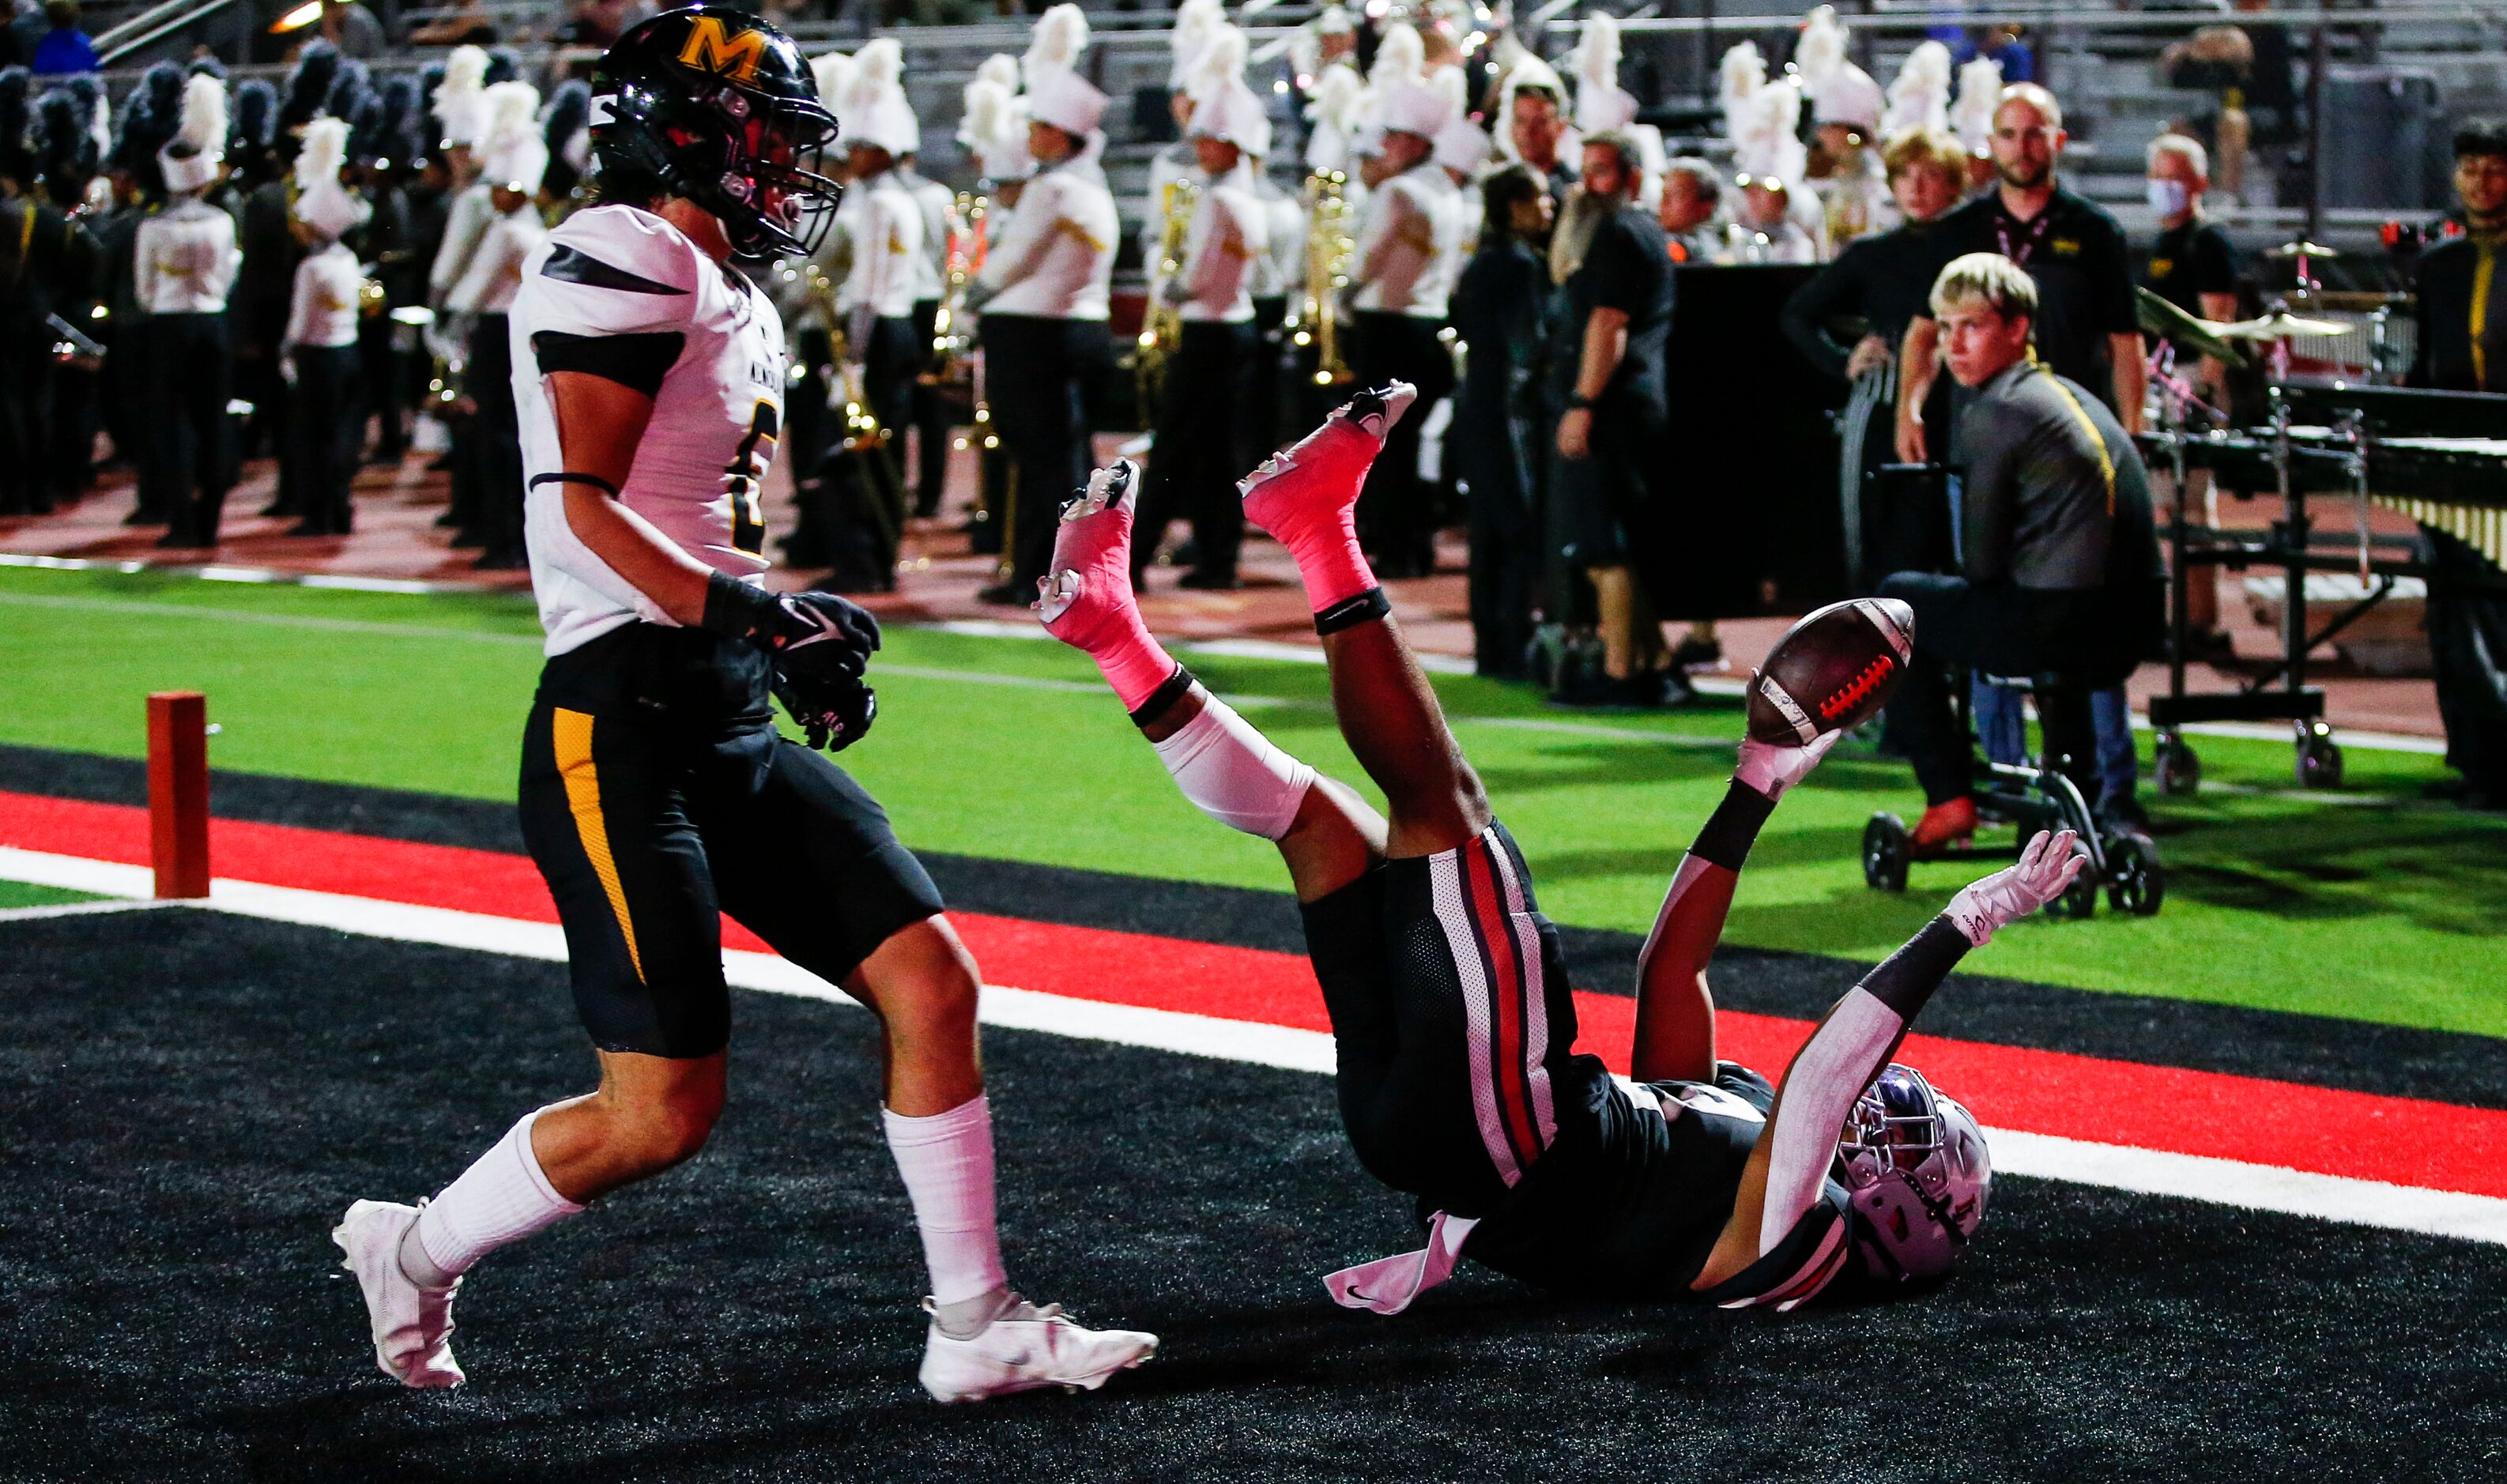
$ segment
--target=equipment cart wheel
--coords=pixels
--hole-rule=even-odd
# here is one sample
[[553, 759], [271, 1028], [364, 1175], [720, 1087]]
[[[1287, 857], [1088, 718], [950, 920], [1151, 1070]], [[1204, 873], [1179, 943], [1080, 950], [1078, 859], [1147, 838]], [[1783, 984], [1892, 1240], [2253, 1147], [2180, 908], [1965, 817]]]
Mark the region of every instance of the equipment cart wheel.
[[1902, 819], [1893, 814], [1882, 813], [1872, 815], [1863, 835], [1862, 859], [1866, 885], [1872, 889], [1903, 892], [1908, 885], [1910, 851], [1908, 833]]
[[2198, 790], [2200, 778], [2200, 762], [2198, 754], [2179, 733], [2161, 733], [2155, 746], [2154, 768], [2158, 789], [2164, 795], [2175, 796], [2191, 795]]
[[2109, 863], [2108, 901], [2114, 910], [2143, 917], [2157, 915], [2164, 899], [2164, 872], [2154, 841], [2137, 831], [2124, 831], [2108, 838], [2104, 845]]
[[2295, 771], [2298, 781], [2305, 787], [2319, 789], [2334, 789], [2340, 787], [2344, 775], [2344, 760], [2342, 750], [2332, 738], [2328, 727], [2319, 721], [2307, 724], [2300, 738], [2295, 758]]

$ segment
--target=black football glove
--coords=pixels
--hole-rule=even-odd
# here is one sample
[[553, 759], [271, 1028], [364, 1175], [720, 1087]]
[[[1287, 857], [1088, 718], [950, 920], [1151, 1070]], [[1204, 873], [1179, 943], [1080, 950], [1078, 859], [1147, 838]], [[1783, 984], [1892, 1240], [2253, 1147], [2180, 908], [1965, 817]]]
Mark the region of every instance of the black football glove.
[[857, 682], [866, 669], [868, 656], [881, 646], [876, 617], [847, 598], [821, 591], [779, 596], [717, 572], [710, 579], [702, 627], [708, 631], [745, 639], [769, 654], [778, 674], [847, 678]]
[[803, 727], [809, 746], [825, 751], [841, 751], [866, 734], [877, 714], [875, 691], [856, 675], [804, 673], [787, 671], [780, 661], [775, 664], [770, 683], [774, 694], [796, 722]]

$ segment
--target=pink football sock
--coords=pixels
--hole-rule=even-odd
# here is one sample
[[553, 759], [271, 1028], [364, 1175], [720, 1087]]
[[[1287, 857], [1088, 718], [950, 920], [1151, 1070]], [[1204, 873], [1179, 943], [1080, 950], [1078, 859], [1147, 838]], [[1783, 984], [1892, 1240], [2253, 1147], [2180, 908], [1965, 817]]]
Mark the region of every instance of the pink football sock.
[[1396, 382], [1382, 394], [1368, 394], [1331, 415], [1322, 427], [1271, 460], [1241, 484], [1248, 518], [1289, 548], [1295, 561], [1313, 611], [1321, 615], [1379, 588], [1355, 534], [1355, 507], [1370, 466], [1383, 447], [1385, 433], [1416, 395], [1407, 384]]
[[1038, 611], [1052, 635], [1089, 654], [1128, 710], [1138, 711], [1180, 669], [1144, 627], [1130, 581], [1130, 543], [1139, 470], [1127, 459], [1094, 474], [1089, 490], [1059, 526], [1048, 576], [1040, 581]]

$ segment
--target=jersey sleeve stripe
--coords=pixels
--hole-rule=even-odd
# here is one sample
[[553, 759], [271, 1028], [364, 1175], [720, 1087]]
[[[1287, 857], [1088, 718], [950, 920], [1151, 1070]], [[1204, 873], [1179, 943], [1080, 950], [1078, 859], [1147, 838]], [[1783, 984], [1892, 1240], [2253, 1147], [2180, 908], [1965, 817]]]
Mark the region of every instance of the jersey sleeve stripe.
[[575, 371], [608, 380], [652, 398], [657, 395], [665, 378], [685, 347], [685, 335], [680, 332], [648, 332], [606, 335], [582, 335], [551, 330], [533, 332], [530, 341], [541, 375]]
[[659, 282], [597, 259], [568, 244], [556, 245], [541, 269], [541, 275], [562, 281], [633, 293], [661, 296], [686, 295], [686, 289]]

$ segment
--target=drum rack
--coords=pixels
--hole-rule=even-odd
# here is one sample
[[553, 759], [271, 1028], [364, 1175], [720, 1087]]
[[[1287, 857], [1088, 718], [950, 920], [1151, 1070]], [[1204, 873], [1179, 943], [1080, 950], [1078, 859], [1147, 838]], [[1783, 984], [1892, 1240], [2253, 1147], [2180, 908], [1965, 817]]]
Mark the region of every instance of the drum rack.
[[[2157, 781], [2162, 793], [2190, 793], [2199, 782], [2199, 760], [2183, 736], [2188, 724], [2224, 721], [2288, 721], [2293, 729], [2295, 778], [2307, 787], [2335, 788], [2343, 778], [2343, 757], [2324, 718], [2324, 692], [2307, 684], [2308, 655], [2388, 598], [2400, 578], [2432, 575], [2410, 539], [2372, 535], [2367, 513], [2388, 460], [2380, 456], [2379, 432], [2393, 433], [2398, 420], [2416, 430], [2454, 423], [2462, 413], [2493, 419], [2502, 398], [2482, 398], [2485, 409], [2451, 409], [2449, 395], [2336, 382], [2328, 386], [2275, 384], [2270, 388], [2270, 423], [2259, 429], [2196, 434], [2184, 428], [2181, 403], [2168, 397], [2162, 430], [2143, 435], [2142, 445], [2171, 471], [2168, 692], [2151, 700]], [[2284, 573], [2281, 653], [2272, 667], [2233, 693], [2188, 694], [2185, 684], [2191, 631], [2187, 585], [2180, 576], [2199, 566], [2277, 567]], [[2197, 525], [2189, 517], [2188, 471], [2195, 468], [2266, 478], [2282, 501], [2282, 516], [2261, 533]], [[2353, 573], [2372, 589], [2312, 633], [2307, 627], [2306, 577], [2318, 571]], [[2346, 494], [2356, 509], [2355, 531], [2318, 531], [2307, 505], [2311, 492]], [[2507, 503], [2507, 445], [2485, 476], [2482, 505]], [[2301, 408], [2331, 417], [2329, 426], [2295, 426], [2292, 414]]]

